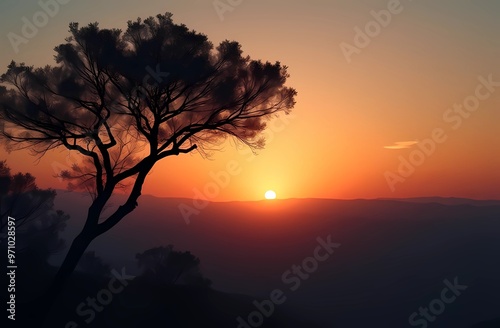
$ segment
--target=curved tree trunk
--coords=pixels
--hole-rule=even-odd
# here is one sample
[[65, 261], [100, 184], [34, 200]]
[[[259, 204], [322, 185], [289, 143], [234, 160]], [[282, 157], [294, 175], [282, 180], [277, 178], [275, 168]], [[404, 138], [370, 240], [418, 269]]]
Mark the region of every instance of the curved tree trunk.
[[82, 256], [87, 248], [95, 237], [83, 230], [73, 241], [62, 263], [48, 288], [39, 298], [34, 305], [37, 309], [35, 314], [38, 318], [40, 324], [47, 320], [54, 304], [55, 304], [60, 295]]
[[111, 196], [116, 184], [110, 184], [110, 187], [105, 189], [102, 194], [95, 199], [89, 209], [85, 225], [83, 229], [73, 241], [68, 251], [62, 264], [58, 270], [51, 284], [45, 293], [43, 293], [35, 306], [37, 310], [36, 314], [40, 319], [40, 324], [49, 318], [50, 312], [57, 299], [63, 290], [68, 280], [75, 269], [80, 259], [91, 242], [98, 236], [104, 233], [113, 227], [138, 206], [137, 201], [141, 194], [142, 187], [146, 177], [155, 163], [155, 160], [147, 160], [143, 166], [137, 177], [131, 192], [126, 202], [122, 205], [102, 223], [98, 223], [100, 215], [105, 205]]

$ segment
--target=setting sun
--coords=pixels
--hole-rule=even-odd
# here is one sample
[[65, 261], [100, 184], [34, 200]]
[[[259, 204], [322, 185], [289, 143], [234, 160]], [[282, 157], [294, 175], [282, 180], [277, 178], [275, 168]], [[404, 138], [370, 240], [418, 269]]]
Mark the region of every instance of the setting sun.
[[275, 199], [276, 197], [276, 193], [274, 191], [270, 190], [268, 190], [267, 192], [266, 190], [265, 197], [267, 199]]
[[0, 0], [0, 181], [0, 247], [8, 272], [0, 294], [6, 297], [3, 313], [17, 327], [106, 327], [143, 328], [143, 321], [169, 323], [172, 328], [339, 327], [430, 327], [483, 328], [500, 327], [500, 283], [491, 283], [499, 277], [500, 223], [500, 37], [500, 0], [424, 1], [401, 0], [271, 1], [262, 0], [182, 1], [148, 0], [145, 6], [138, 1]]

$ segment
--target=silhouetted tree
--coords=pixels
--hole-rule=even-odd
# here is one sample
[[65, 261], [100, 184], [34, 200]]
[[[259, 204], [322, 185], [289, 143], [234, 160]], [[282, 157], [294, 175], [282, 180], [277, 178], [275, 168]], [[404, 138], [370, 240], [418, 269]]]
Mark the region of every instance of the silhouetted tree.
[[[171, 13], [144, 20], [129, 21], [126, 32], [115, 29], [101, 29], [96, 22], [80, 28], [77, 23], [70, 23], [70, 35], [65, 43], [55, 47], [57, 65], [38, 68], [12, 62], [1, 78], [0, 97], [0, 130], [12, 149], [27, 147], [40, 156], [57, 147], [64, 147], [82, 155], [82, 163], [63, 173], [63, 177], [72, 181], [74, 185], [91, 191], [93, 196], [83, 229], [74, 240], [44, 300], [45, 304], [53, 303], [84, 252], [93, 239], [109, 230], [135, 209], [146, 177], [156, 163], [169, 156], [207, 149], [229, 135], [253, 147], [263, 147], [263, 141], [258, 134], [265, 128], [265, 120], [279, 112], [288, 113], [294, 105], [295, 90], [285, 86], [288, 75], [286, 66], [253, 60], [243, 54], [238, 42], [223, 41], [215, 48], [205, 35], [189, 30], [186, 26], [173, 23]], [[111, 214], [104, 217], [103, 211], [113, 192], [128, 181], [127, 200]]]
[[15, 217], [16, 235], [16, 246], [17, 260], [22, 263], [21, 267], [25, 270], [41, 270], [48, 264], [49, 257], [53, 254], [64, 249], [65, 245], [64, 240], [58, 236], [65, 227], [69, 216], [62, 211], [54, 209], [55, 191], [50, 189], [46, 190], [41, 189], [37, 186], [35, 177], [28, 173], [17, 173], [13, 175], [5, 160], [0, 162], [0, 188], [1, 227], [0, 241], [2, 248], [6, 246], [8, 216]]
[[55, 190], [49, 189], [41, 189], [37, 187], [35, 177], [28, 173], [17, 173], [12, 176], [10, 168], [5, 161], [0, 161], [0, 241], [3, 237], [7, 229], [8, 220], [8, 216], [13, 216], [16, 220], [16, 229], [21, 229], [31, 221], [35, 220], [48, 213], [53, 209], [56, 194]]
[[142, 276], [151, 282], [162, 285], [167, 285], [184, 284], [208, 287], [211, 283], [209, 279], [204, 278], [200, 270], [200, 260], [189, 252], [174, 251], [172, 244], [166, 247], [158, 247], [147, 250], [144, 252], [136, 255], [139, 267], [143, 269]]

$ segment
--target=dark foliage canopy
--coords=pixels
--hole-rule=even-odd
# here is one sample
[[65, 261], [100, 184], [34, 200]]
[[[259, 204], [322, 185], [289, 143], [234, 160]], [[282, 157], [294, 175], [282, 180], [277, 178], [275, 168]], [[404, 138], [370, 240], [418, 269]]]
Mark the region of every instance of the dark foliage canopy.
[[195, 150], [204, 151], [228, 136], [232, 136], [253, 147], [264, 146], [259, 134], [265, 127], [265, 121], [275, 113], [281, 112], [288, 113], [294, 105], [296, 90], [285, 86], [288, 75], [286, 66], [253, 60], [243, 54], [239, 43], [225, 40], [216, 47], [203, 35], [173, 22], [171, 13], [129, 22], [125, 32], [115, 29], [101, 29], [96, 22], [82, 28], [76, 23], [70, 23], [70, 35], [65, 43], [55, 47], [57, 65], [37, 68], [14, 62], [10, 64], [6, 73], [1, 76], [0, 97], [0, 130], [9, 142], [10, 147], [28, 147], [42, 156], [47, 151], [60, 146], [79, 152], [86, 157], [82, 167], [76, 167], [70, 172], [63, 172], [63, 178], [78, 180], [80, 185], [97, 195], [109, 184], [113, 189], [148, 166], [143, 162], [153, 163], [165, 157]]

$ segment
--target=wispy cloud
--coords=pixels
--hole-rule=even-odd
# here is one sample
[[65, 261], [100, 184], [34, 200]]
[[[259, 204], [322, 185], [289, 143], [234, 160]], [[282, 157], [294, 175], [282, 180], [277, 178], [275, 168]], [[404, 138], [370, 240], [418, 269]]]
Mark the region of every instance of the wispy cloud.
[[418, 144], [418, 141], [414, 140], [415, 141], [399, 141], [394, 143], [393, 145], [385, 146], [382, 148], [389, 149], [403, 149], [410, 148], [416, 144]]

